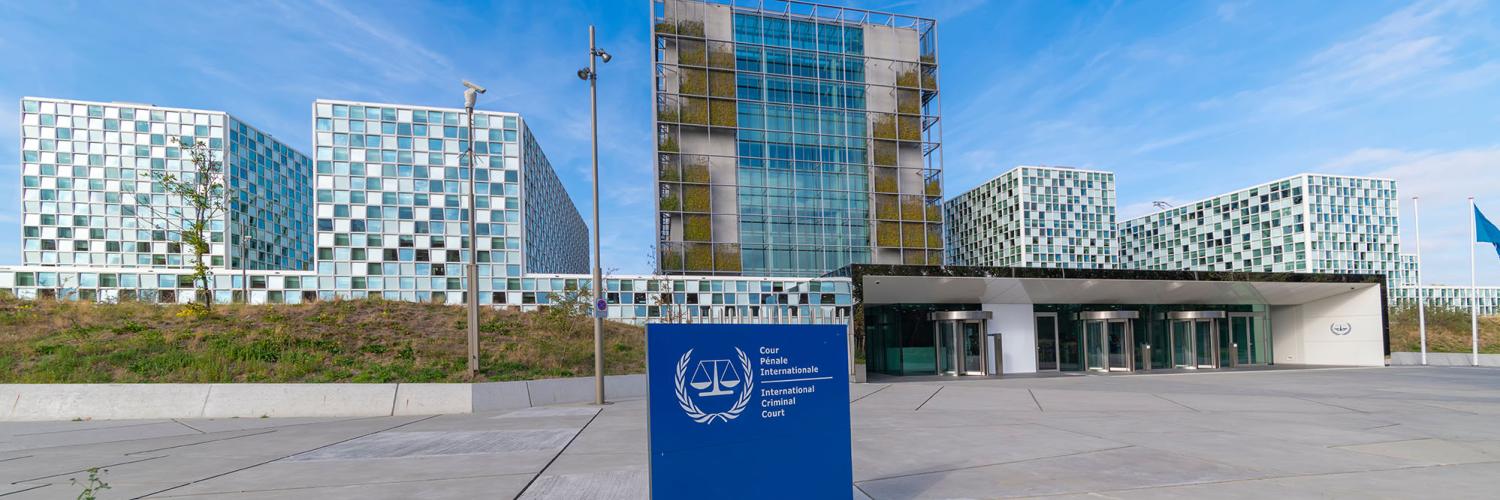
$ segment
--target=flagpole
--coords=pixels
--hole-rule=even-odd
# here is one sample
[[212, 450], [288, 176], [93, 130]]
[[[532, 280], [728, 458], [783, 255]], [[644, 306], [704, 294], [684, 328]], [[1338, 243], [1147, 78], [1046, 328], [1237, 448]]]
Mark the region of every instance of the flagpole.
[[1421, 282], [1422, 274], [1419, 197], [1412, 196], [1416, 239], [1416, 271], [1415, 282], [1412, 286], [1418, 296], [1419, 311], [1418, 309], [1421, 364], [1427, 366], [1427, 356], [1428, 350], [1425, 317], [1425, 305], [1426, 301]]
[[1476, 217], [1477, 211], [1474, 197], [1469, 197], [1470, 206], [1471, 236], [1475, 241], [1470, 241], [1471, 257], [1471, 285], [1470, 294], [1471, 316], [1471, 331], [1472, 347], [1471, 362], [1472, 366], [1478, 366], [1478, 331], [1477, 308], [1478, 303], [1477, 282], [1475, 263], [1475, 248], [1478, 236]]

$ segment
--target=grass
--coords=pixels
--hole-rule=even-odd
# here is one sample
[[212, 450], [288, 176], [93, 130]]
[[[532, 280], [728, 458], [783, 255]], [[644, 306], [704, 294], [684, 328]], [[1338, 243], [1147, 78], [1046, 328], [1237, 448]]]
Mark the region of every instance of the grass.
[[[198, 314], [188, 307], [130, 302], [109, 304], [0, 298], [0, 383], [455, 382], [467, 381], [464, 307], [376, 300], [318, 302], [298, 305], [216, 306], [212, 314]], [[581, 376], [593, 374], [592, 321], [557, 308], [526, 313], [485, 308], [481, 313], [481, 363], [476, 382]], [[607, 321], [605, 355], [609, 375], [644, 372], [644, 337], [642, 328]]]
[[[1429, 307], [1426, 311], [1426, 320], [1429, 352], [1448, 352], [1471, 353], [1471, 327], [1469, 310]], [[1389, 314], [1391, 351], [1396, 352], [1417, 352], [1421, 349], [1417, 309], [1413, 306], [1398, 306], [1390, 309]], [[1481, 316], [1479, 320], [1480, 353], [1500, 354], [1500, 316]]]

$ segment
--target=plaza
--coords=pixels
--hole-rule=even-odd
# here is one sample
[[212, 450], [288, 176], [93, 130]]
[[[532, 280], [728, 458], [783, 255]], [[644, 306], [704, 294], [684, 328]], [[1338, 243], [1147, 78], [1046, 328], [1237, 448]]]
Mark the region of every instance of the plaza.
[[[1299, 369], [1285, 367], [1231, 370], [1205, 374], [1062, 375], [980, 379], [888, 378], [851, 386], [855, 498], [1123, 498], [1406, 497], [1489, 498], [1500, 484], [1500, 432], [1492, 424], [1500, 413], [1500, 378], [1492, 369], [1420, 367]], [[136, 498], [422, 497], [427, 498], [642, 498], [646, 497], [646, 418], [643, 400], [624, 400], [604, 406], [552, 406], [498, 413], [343, 419], [249, 419], [0, 423], [0, 496], [7, 498], [55, 498], [75, 496], [88, 467], [104, 467], [109, 497]]]

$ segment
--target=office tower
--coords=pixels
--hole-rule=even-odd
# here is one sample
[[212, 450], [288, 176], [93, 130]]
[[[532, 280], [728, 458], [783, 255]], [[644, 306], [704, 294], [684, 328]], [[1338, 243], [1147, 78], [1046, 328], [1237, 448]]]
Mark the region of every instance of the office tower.
[[312, 268], [311, 199], [311, 163], [305, 155], [225, 112], [132, 104], [26, 97], [21, 100], [21, 126], [23, 233], [22, 255], [24, 264], [51, 266], [186, 268], [194, 265], [192, 250], [182, 243], [180, 231], [189, 206], [182, 198], [166, 192], [161, 181], [165, 175], [181, 178], [195, 169], [182, 145], [206, 144], [213, 160], [221, 162], [227, 179], [225, 215], [210, 223], [210, 267], [295, 270]]
[[1386, 274], [1394, 284], [1400, 271], [1397, 186], [1395, 180], [1361, 177], [1313, 174], [1301, 174], [1130, 219], [1121, 224], [1123, 267], [1137, 269]]
[[[391, 299], [462, 303], [469, 247], [468, 210], [469, 174], [467, 117], [461, 109], [324, 100], [314, 102], [314, 141], [316, 176], [317, 266], [320, 296], [351, 297], [380, 296]], [[528, 273], [585, 273], [589, 264], [587, 228], [524, 120], [515, 113], [474, 111], [475, 198], [482, 303], [510, 303], [507, 290], [521, 290], [521, 277]]]
[[942, 263], [941, 136], [935, 20], [799, 2], [764, 3], [752, 8], [724, 0], [656, 0], [651, 3], [654, 23], [653, 74], [655, 112], [657, 193], [657, 268], [668, 274], [771, 276], [817, 276], [851, 263], [936, 264]]
[[1015, 168], [945, 202], [944, 211], [948, 240], [949, 264], [971, 266], [1036, 267], [1111, 269], [1118, 267], [1115, 182], [1113, 173], [1064, 167], [1024, 166]]

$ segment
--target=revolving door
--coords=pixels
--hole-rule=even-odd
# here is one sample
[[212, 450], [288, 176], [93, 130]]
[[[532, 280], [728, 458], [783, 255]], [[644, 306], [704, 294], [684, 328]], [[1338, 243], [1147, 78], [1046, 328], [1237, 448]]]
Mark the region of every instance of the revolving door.
[[[940, 311], [929, 314], [928, 318], [933, 324], [934, 343], [938, 375], [986, 375], [989, 362], [989, 356], [986, 339], [986, 324], [993, 314], [987, 311]], [[996, 340], [997, 358], [1000, 343]], [[996, 373], [1002, 373], [997, 362]]]
[[1078, 313], [1077, 319], [1082, 323], [1085, 370], [1106, 372], [1123, 371], [1133, 371], [1135, 366], [1133, 322], [1139, 317], [1139, 311], [1122, 310], [1120, 311], [1088, 311]]

